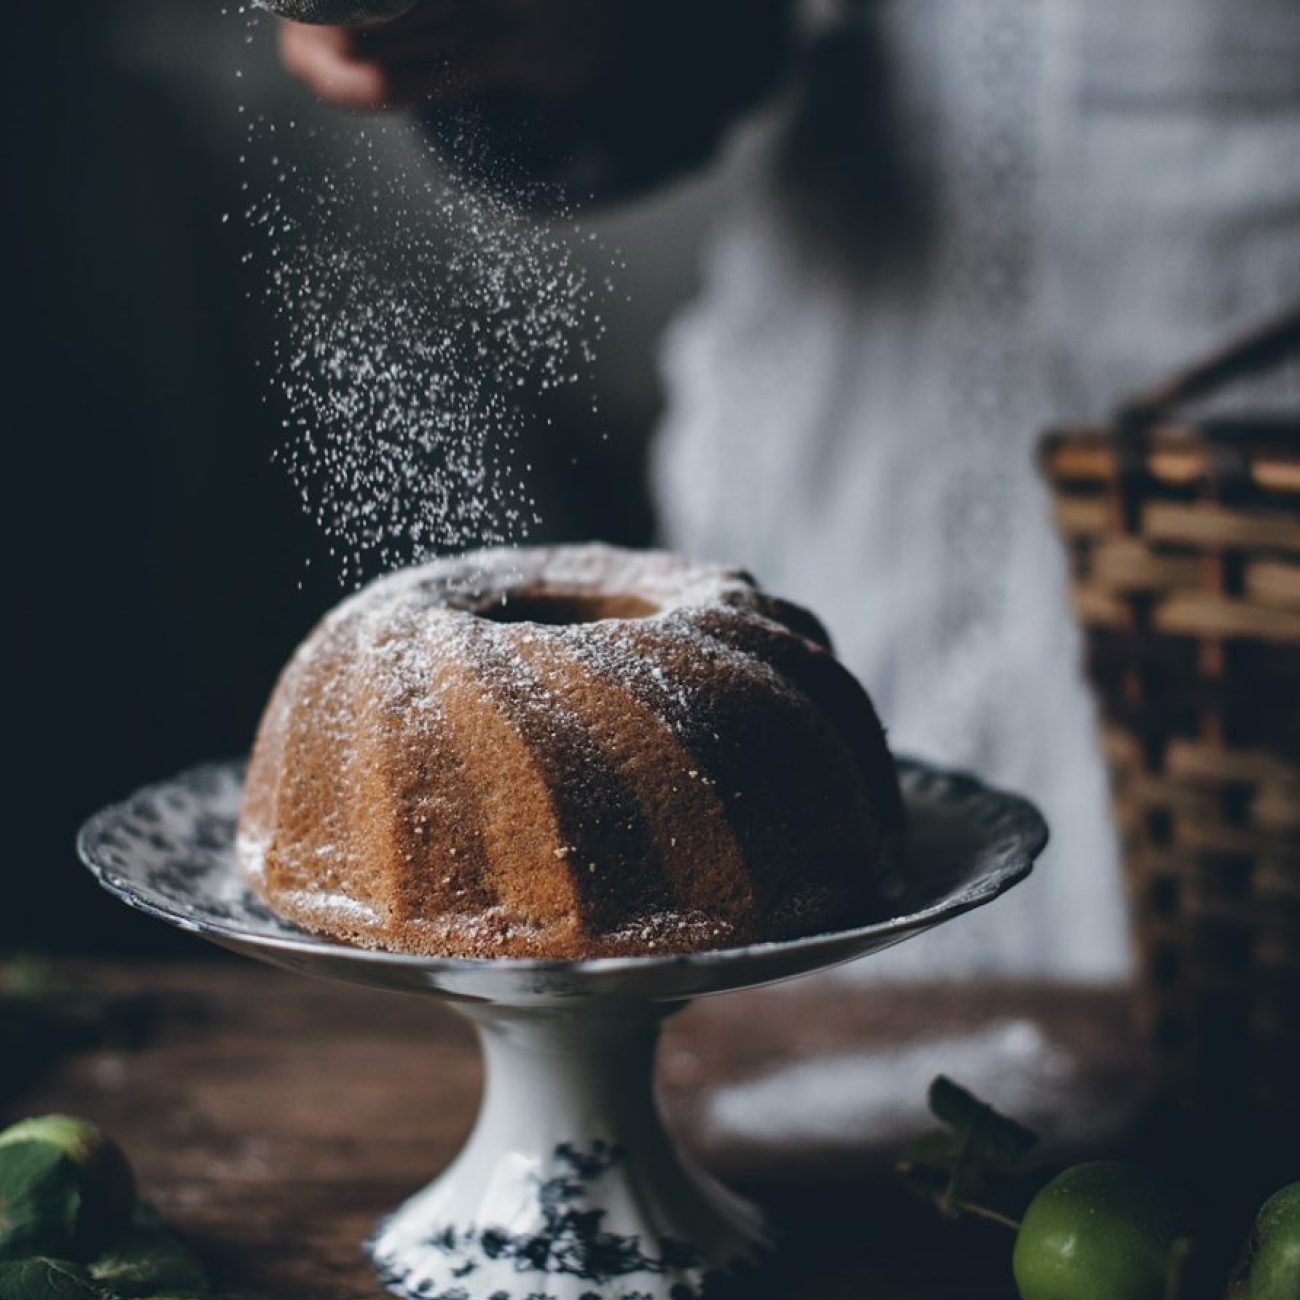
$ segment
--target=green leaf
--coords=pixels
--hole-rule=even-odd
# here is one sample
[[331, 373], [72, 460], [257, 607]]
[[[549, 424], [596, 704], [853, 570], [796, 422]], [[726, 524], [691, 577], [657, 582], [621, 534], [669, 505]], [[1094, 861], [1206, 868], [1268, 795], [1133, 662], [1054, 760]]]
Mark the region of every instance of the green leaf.
[[88, 1265], [91, 1275], [119, 1297], [150, 1297], [181, 1292], [200, 1293], [208, 1289], [207, 1275], [197, 1256], [185, 1243], [169, 1232], [155, 1227], [136, 1227], [127, 1230], [113, 1247]]
[[966, 1090], [944, 1076], [937, 1076], [929, 1089], [929, 1106], [934, 1115], [955, 1130], [959, 1138], [959, 1158], [968, 1165], [999, 1171], [1010, 1171], [1037, 1143], [1038, 1137], [1032, 1130], [1001, 1114]]
[[0, 1260], [43, 1254], [58, 1255], [65, 1253], [73, 1240], [81, 1203], [80, 1174], [74, 1163], [55, 1147], [42, 1142], [15, 1142], [0, 1148]]
[[0, 1263], [0, 1300], [110, 1300], [92, 1281], [84, 1269], [69, 1261], [38, 1256], [14, 1261]]
[[946, 1218], [974, 1214], [1014, 1228], [1014, 1219], [997, 1206], [999, 1186], [1015, 1171], [1024, 1155], [1037, 1143], [1037, 1136], [1026, 1127], [1006, 1117], [946, 1077], [938, 1075], [930, 1086], [928, 1098], [931, 1111], [946, 1127], [926, 1134], [910, 1145], [898, 1168], [910, 1192], [932, 1203]]

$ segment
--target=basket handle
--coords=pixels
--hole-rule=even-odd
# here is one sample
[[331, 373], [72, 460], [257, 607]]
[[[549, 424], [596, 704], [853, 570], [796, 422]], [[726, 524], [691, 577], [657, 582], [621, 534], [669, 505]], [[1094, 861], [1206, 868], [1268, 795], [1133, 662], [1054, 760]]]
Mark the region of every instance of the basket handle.
[[1160, 416], [1227, 383], [1273, 366], [1293, 355], [1300, 355], [1300, 303], [1260, 326], [1255, 327], [1201, 358], [1154, 387], [1125, 402], [1119, 410], [1117, 424], [1131, 430], [1147, 426]]
[[[1114, 421], [1114, 449], [1117, 471], [1117, 500], [1121, 527], [1130, 534], [1140, 531], [1142, 502], [1147, 482], [1147, 446], [1149, 430], [1164, 416], [1181, 405], [1234, 380], [1274, 366], [1294, 354], [1300, 356], [1300, 303], [1209, 353], [1157, 385], [1121, 404]], [[1241, 477], [1240, 455], [1230, 455], [1228, 447], [1221, 447], [1216, 463], [1218, 477], [1226, 483]]]

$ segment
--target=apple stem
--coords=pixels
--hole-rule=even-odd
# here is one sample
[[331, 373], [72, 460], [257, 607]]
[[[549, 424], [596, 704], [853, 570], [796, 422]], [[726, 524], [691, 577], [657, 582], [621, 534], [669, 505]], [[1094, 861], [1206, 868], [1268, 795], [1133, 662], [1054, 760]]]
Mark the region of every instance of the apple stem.
[[1017, 1233], [1020, 1226], [1019, 1222], [989, 1207], [968, 1200], [958, 1195], [958, 1190], [962, 1185], [963, 1175], [970, 1160], [975, 1129], [972, 1127], [965, 1133], [950, 1172], [948, 1183], [941, 1199], [941, 1207], [945, 1213], [969, 1213], [1006, 1227]]
[[945, 1198], [952, 1210], [958, 1213], [966, 1213], [1000, 1225], [1014, 1232], [1018, 1232], [1021, 1225], [1020, 1221], [987, 1206], [950, 1196]]

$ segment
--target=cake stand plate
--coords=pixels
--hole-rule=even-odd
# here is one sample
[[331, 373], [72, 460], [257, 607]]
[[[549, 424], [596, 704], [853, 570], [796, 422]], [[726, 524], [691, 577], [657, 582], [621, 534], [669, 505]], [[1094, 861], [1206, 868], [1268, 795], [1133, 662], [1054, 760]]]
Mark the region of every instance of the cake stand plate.
[[486, 1057], [486, 1086], [478, 1121], [462, 1152], [443, 1174], [381, 1222], [366, 1247], [386, 1287], [413, 1300], [704, 1300], [761, 1294], [776, 1275], [767, 1263], [772, 1240], [759, 1212], [697, 1168], [677, 1149], [663, 1126], [654, 1091], [654, 1058], [662, 1020], [694, 997], [770, 983], [873, 953], [993, 900], [1028, 874], [1048, 835], [1041, 817], [1026, 800], [987, 788], [970, 778], [904, 760], [899, 766], [909, 825], [899, 886], [872, 925], [790, 941], [701, 953], [572, 961], [437, 958], [363, 950], [315, 937], [274, 916], [247, 888], [233, 847], [244, 766], [234, 762], [196, 768], [95, 815], [78, 836], [81, 857], [103, 887], [131, 906], [236, 951], [303, 973], [442, 997], [475, 1023]]

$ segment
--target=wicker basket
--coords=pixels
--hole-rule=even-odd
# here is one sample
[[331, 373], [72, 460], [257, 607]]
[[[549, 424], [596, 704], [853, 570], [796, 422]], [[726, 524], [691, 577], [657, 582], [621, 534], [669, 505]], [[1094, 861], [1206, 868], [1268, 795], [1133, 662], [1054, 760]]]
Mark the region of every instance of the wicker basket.
[[1088, 671], [1099, 700], [1140, 959], [1140, 1013], [1180, 1098], [1191, 1104], [1300, 1112], [1300, 418], [1251, 417], [1180, 423], [1173, 412], [1226, 380], [1300, 350], [1300, 311], [1254, 334], [1124, 409], [1111, 427], [1054, 431], [1044, 440], [1042, 456], [1071, 558], [1074, 601], [1086, 635]]

